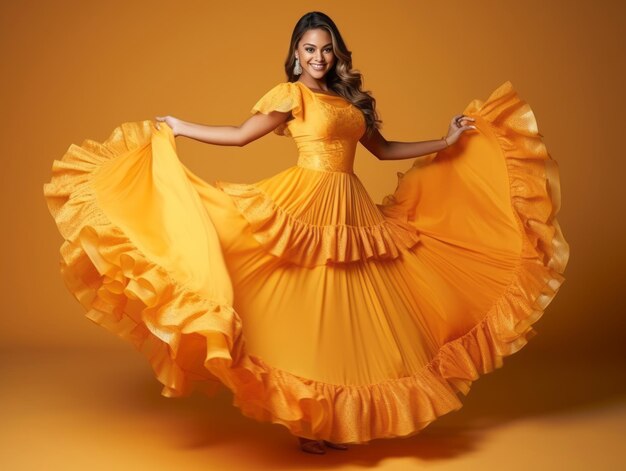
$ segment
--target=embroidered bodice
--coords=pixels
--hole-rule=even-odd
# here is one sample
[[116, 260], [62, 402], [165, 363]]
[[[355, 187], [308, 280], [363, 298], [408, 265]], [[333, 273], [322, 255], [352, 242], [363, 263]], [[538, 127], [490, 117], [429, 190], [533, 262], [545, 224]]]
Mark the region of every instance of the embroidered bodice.
[[293, 117], [275, 130], [276, 134], [292, 137], [297, 145], [298, 153], [297, 166], [320, 170], [346, 172], [352, 173], [357, 144], [366, 129], [365, 120], [362, 112], [344, 97], [313, 91], [300, 82], [285, 82], [277, 85], [264, 95], [252, 108], [252, 112], [268, 113], [273, 110], [284, 111], [291, 111]]

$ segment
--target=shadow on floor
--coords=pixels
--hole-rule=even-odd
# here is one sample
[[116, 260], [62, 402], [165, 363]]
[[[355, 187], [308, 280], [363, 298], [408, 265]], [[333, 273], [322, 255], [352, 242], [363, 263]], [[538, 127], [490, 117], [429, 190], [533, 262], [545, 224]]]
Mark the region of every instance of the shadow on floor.
[[[230, 445], [242, 450], [257, 469], [317, 469], [322, 463], [325, 468], [350, 464], [373, 468], [383, 459], [409, 457], [424, 461], [457, 457], [480, 449], [489, 434], [507, 423], [539, 416], [555, 416], [589, 410], [622, 400], [626, 384], [623, 365], [616, 360], [612, 363], [557, 358], [525, 347], [521, 353], [505, 358], [504, 367], [482, 377], [474, 383], [468, 397], [462, 397], [464, 408], [443, 416], [416, 435], [406, 438], [374, 440], [367, 445], [351, 445], [348, 451], [328, 450], [324, 457], [303, 453], [298, 449], [297, 440], [283, 426], [253, 421], [241, 415], [238, 409], [231, 405], [231, 394], [226, 389], [211, 399], [198, 392], [187, 398], [173, 399], [160, 396], [160, 385], [151, 375], [151, 371], [142, 359], [129, 359], [133, 352], [116, 352], [115, 361], [108, 357], [82, 355], [80, 360], [90, 363], [89, 374], [82, 376], [77, 394], [91, 394], [92, 407], [115, 410], [119, 414], [149, 415], [159, 424], [157, 433], [166, 435], [167, 442], [181, 450], [198, 450]], [[75, 358], [66, 364], [65, 371], [70, 371], [65, 383], [68, 387], [76, 379], [76, 372], [82, 368]], [[94, 365], [101, 374], [93, 375]]]

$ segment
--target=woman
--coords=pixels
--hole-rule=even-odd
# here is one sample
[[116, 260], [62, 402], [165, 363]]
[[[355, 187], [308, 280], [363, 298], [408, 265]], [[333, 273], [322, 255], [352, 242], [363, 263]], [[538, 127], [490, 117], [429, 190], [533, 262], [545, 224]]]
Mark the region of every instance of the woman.
[[[462, 406], [457, 393], [468, 394], [472, 381], [502, 365], [502, 358], [519, 350], [535, 332], [530, 325], [537, 321], [561, 285], [570, 251], [555, 218], [560, 205], [558, 172], [541, 139], [532, 112], [506, 81], [485, 103], [475, 100], [452, 120], [446, 137], [424, 142], [391, 142], [380, 135], [374, 97], [361, 90], [361, 75], [352, 69], [351, 55], [333, 21], [321, 12], [309, 12], [294, 27], [285, 68], [288, 80], [273, 87], [252, 107], [253, 115], [239, 126], [203, 126], [167, 116], [120, 126], [104, 144], [88, 140], [70, 148], [62, 160], [54, 163], [52, 181], [43, 187], [49, 207], [64, 237], [62, 272], [69, 288], [88, 310], [87, 317], [131, 342], [148, 357], [167, 397], [188, 396], [195, 388], [212, 395], [222, 384], [234, 392], [234, 403], [249, 418], [281, 424], [298, 437], [301, 450], [322, 455], [327, 447], [346, 450], [346, 443], [366, 443], [372, 439], [411, 436], [442, 415]], [[270, 132], [291, 137], [298, 143], [298, 164], [256, 183], [205, 182], [181, 164], [176, 154], [174, 136], [183, 136], [214, 144], [242, 146]], [[383, 204], [375, 204], [352, 169], [357, 141], [381, 160], [418, 158]]]

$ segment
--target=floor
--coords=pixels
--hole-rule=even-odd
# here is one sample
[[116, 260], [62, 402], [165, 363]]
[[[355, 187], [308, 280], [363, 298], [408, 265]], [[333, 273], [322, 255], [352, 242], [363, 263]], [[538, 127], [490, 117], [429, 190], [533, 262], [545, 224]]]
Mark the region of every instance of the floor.
[[199, 394], [183, 399], [170, 399], [160, 396], [160, 388], [144, 358], [125, 345], [112, 351], [81, 350], [5, 351], [0, 354], [2, 377], [0, 412], [2, 419], [0, 450], [2, 469], [9, 470], [181, 470], [306, 470], [325, 469], [348, 470], [501, 470], [605, 470], [626, 469], [621, 440], [626, 436], [626, 403], [624, 365], [619, 360], [599, 366], [578, 361], [564, 362], [529, 350], [505, 359], [505, 367], [481, 378], [464, 401], [464, 408], [440, 418], [417, 435], [404, 439], [376, 440], [367, 445], [351, 445], [348, 451], [329, 450], [324, 456], [301, 453], [294, 438], [280, 425], [256, 423], [242, 416], [231, 404], [228, 390], [211, 399]]

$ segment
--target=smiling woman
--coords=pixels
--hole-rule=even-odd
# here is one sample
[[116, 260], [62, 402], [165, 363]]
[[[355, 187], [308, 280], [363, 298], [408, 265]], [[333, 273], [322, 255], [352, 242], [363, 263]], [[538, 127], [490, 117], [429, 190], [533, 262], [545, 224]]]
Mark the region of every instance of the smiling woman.
[[[103, 144], [88, 139], [54, 162], [52, 180], [43, 187], [48, 206], [64, 238], [61, 271], [69, 289], [86, 308], [88, 318], [129, 341], [148, 358], [167, 398], [187, 396], [197, 389], [211, 395], [223, 386], [232, 391], [235, 405], [249, 418], [279, 424], [298, 437], [301, 450], [322, 455], [327, 447], [346, 450], [346, 444], [414, 435], [442, 415], [462, 407], [459, 395], [468, 393], [473, 380], [503, 365], [503, 358], [520, 350], [535, 333], [533, 327], [563, 283], [570, 250], [555, 217], [561, 204], [558, 169], [545, 147], [532, 110], [507, 80], [484, 101], [473, 99], [462, 113], [452, 118], [445, 138], [414, 142], [387, 141], [381, 134], [373, 94], [361, 89], [361, 74], [352, 68], [351, 54], [331, 18], [318, 11], [305, 14], [294, 27], [285, 68], [287, 80], [272, 87], [251, 107], [251, 116], [238, 126], [214, 126], [189, 123], [171, 116], [120, 125]], [[297, 162], [280, 173], [252, 183], [217, 181], [211, 186], [180, 162], [174, 138], [182, 136], [217, 145], [244, 145], [271, 132], [293, 138], [298, 148]], [[352, 167], [359, 142], [380, 160], [417, 158], [383, 202], [376, 205]]]

